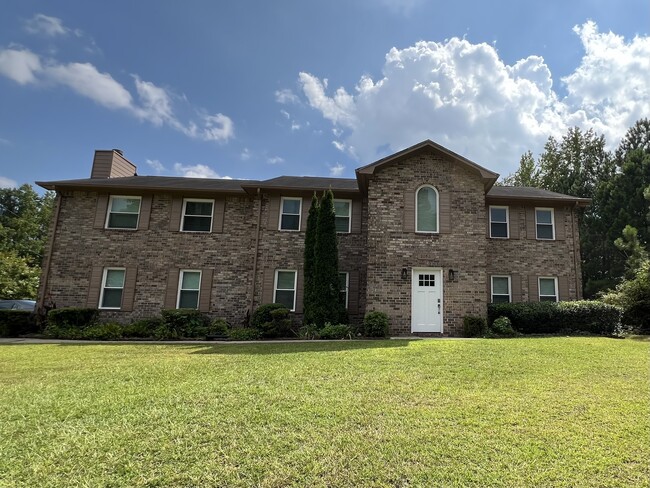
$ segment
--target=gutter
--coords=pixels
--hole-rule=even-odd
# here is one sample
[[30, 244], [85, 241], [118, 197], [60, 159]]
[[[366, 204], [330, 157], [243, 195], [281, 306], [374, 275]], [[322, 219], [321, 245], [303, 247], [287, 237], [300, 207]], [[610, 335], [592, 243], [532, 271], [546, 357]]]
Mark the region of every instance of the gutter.
[[253, 261], [253, 268], [249, 312], [252, 315], [254, 303], [255, 287], [256, 282], [257, 266], [259, 246], [260, 232], [261, 224], [262, 204], [261, 189], [258, 187], [256, 192], [259, 199], [257, 222], [256, 234], [255, 241], [255, 249]]
[[44, 261], [44, 265], [41, 274], [41, 280], [39, 284], [39, 291], [37, 299], [37, 310], [41, 308], [45, 295], [49, 275], [51, 259], [53, 252], [55, 238], [59, 219], [62, 196], [60, 192], [57, 192], [55, 209], [53, 222], [51, 223], [52, 227], [52, 234], [48, 244], [47, 254]]

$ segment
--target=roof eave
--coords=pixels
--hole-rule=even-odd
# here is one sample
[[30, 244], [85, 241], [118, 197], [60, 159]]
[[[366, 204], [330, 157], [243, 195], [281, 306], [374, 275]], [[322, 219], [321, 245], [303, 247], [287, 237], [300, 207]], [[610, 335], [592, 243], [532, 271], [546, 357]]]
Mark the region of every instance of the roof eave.
[[592, 200], [593, 199], [576, 197], [568, 197], [564, 198], [560, 197], [525, 196], [490, 195], [486, 195], [486, 203], [501, 203], [514, 202], [535, 203], [535, 202], [547, 204], [572, 204], [581, 207], [586, 207], [591, 204]]

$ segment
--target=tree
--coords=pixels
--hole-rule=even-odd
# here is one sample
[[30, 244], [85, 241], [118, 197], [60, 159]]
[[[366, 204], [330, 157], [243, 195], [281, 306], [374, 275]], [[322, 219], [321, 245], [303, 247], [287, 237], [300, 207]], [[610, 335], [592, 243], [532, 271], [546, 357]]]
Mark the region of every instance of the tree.
[[308, 215], [305, 237], [304, 262], [304, 286], [303, 290], [304, 322], [306, 324], [314, 323], [314, 309], [316, 300], [315, 279], [315, 249], [319, 211], [319, 202], [315, 192]]
[[540, 186], [539, 179], [539, 169], [530, 150], [521, 156], [519, 166], [516, 172], [504, 178], [502, 184], [506, 186], [529, 187], [536, 187]]
[[338, 250], [335, 220], [335, 213], [333, 201], [333, 194], [331, 190], [327, 190], [322, 197], [319, 208], [314, 253], [315, 262], [314, 271], [314, 302], [313, 313], [314, 323], [319, 327], [323, 327], [326, 322], [337, 323], [340, 315], [339, 295]]
[[32, 299], [36, 297], [39, 284], [40, 267], [30, 266], [26, 259], [18, 256], [15, 252], [9, 251], [0, 251], [0, 299]]

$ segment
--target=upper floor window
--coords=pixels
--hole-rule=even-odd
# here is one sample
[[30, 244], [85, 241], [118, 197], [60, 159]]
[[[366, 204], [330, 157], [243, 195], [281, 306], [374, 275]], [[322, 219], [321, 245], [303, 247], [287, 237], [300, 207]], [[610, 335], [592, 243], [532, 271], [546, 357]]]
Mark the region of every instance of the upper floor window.
[[334, 200], [335, 217], [336, 233], [350, 233], [351, 215], [351, 200], [338, 200]]
[[549, 301], [556, 302], [558, 301], [557, 286], [557, 278], [551, 277], [538, 277], [539, 293], [539, 301]]
[[183, 203], [183, 208], [181, 230], [188, 232], [211, 232], [212, 226], [212, 218], [213, 214], [214, 200], [200, 199], [185, 199]]
[[105, 309], [120, 309], [122, 305], [122, 298], [124, 287], [126, 270], [123, 268], [105, 268], [103, 275], [100, 302], [100, 308]]
[[554, 224], [554, 212], [552, 208], [535, 208], [536, 232], [536, 239], [551, 240], [555, 239]]
[[438, 192], [433, 186], [422, 186], [416, 193], [416, 232], [429, 233], [438, 233]]
[[300, 229], [302, 198], [294, 198], [282, 197], [281, 202], [281, 207], [279, 229], [284, 230], [299, 231]]
[[137, 196], [119, 196], [111, 195], [109, 203], [109, 208], [105, 227], [109, 229], [137, 229], [140, 212], [141, 202], [141, 197]]
[[296, 284], [297, 274], [295, 270], [276, 270], [275, 279], [274, 303], [279, 303], [284, 305], [291, 311], [295, 311]]
[[198, 309], [199, 305], [199, 301], [201, 278], [201, 271], [195, 270], [183, 270], [180, 272], [177, 302], [177, 308], [181, 308]]
[[507, 303], [511, 302], [511, 284], [509, 276], [491, 276], [491, 287], [492, 295], [491, 299], [492, 303]]
[[342, 306], [346, 309], [348, 309], [348, 303], [349, 281], [349, 273], [345, 272], [341, 272], [339, 275], [339, 299]]
[[509, 207], [490, 206], [489, 210], [490, 216], [490, 238], [509, 238], [509, 233], [508, 225], [509, 219]]

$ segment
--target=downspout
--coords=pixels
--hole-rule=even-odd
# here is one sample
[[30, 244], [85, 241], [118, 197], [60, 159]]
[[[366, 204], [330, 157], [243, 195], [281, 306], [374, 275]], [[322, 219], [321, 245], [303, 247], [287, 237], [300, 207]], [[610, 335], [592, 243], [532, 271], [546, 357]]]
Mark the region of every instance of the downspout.
[[578, 246], [579, 241], [576, 235], [575, 216], [578, 206], [578, 202], [576, 201], [571, 213], [572, 227], [573, 250], [574, 252], [574, 268], [576, 287], [576, 299], [582, 299], [581, 278], [578, 272], [578, 257], [579, 253]]
[[252, 280], [249, 312], [251, 315], [253, 311], [255, 290], [258, 256], [261, 221], [262, 205], [262, 200], [259, 186], [257, 189], [257, 194], [259, 201], [257, 221], [257, 225], [255, 243], [255, 251], [253, 261], [253, 267]]
[[62, 197], [60, 192], [57, 192], [53, 223], [51, 223], [52, 227], [52, 233], [48, 243], [47, 254], [45, 258], [44, 265], [41, 275], [41, 280], [39, 287], [37, 309], [41, 308], [45, 295], [49, 274], [51, 259], [53, 252], [54, 244], [60, 213], [60, 204]]

